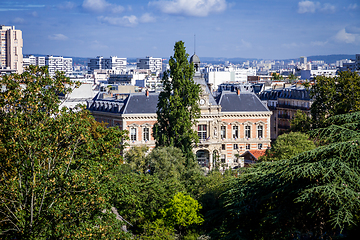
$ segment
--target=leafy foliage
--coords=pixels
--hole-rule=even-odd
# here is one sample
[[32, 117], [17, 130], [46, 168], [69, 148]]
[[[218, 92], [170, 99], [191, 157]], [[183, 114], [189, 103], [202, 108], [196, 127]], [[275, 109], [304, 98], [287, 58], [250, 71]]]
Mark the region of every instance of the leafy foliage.
[[325, 118], [339, 114], [343, 114], [351, 112], [360, 111], [360, 76], [355, 72], [346, 71], [344, 72], [340, 72], [338, 77], [330, 78], [332, 77], [317, 76], [315, 80], [316, 84], [312, 87], [311, 91], [311, 95], [315, 98], [314, 102], [311, 107], [311, 111], [312, 119], [314, 124], [313, 128], [324, 126]]
[[185, 165], [186, 161], [184, 156], [180, 149], [173, 147], [158, 147], [153, 150], [147, 157], [147, 161], [149, 164], [151, 173], [161, 180], [173, 179], [179, 181], [182, 179], [185, 173]]
[[215, 233], [223, 239], [262, 239], [327, 238], [338, 236], [340, 232], [345, 232], [359, 222], [360, 196], [360, 176], [359, 165], [360, 149], [359, 145], [360, 135], [360, 112], [331, 117], [327, 121], [328, 126], [313, 132], [312, 136], [317, 138], [323, 145], [312, 150], [301, 153], [288, 159], [277, 161], [260, 163], [254, 168], [249, 169], [237, 179], [232, 181], [231, 185], [223, 196], [223, 205], [222, 224], [216, 227]]
[[53, 78], [49, 77], [47, 68], [31, 66], [28, 71], [20, 75], [3, 76], [0, 83], [4, 88], [0, 95], [0, 170], [1, 174], [0, 183], [0, 235], [6, 239], [34, 239], [67, 238], [80, 239], [92, 237], [100, 238], [119, 237], [125, 235], [121, 228], [122, 223], [116, 220], [114, 214], [102, 210], [111, 208], [109, 202], [111, 195], [107, 186], [111, 179], [110, 171], [123, 161], [120, 155], [122, 147], [119, 143], [125, 136], [123, 132], [111, 128], [107, 128], [96, 122], [86, 110], [76, 111], [65, 109], [59, 110], [60, 101], [57, 94], [70, 92], [73, 83], [59, 73]]
[[148, 147], [144, 145], [140, 145], [142, 146], [135, 146], [129, 149], [125, 154], [125, 160], [135, 172], [145, 173], [149, 168], [146, 158], [146, 152], [148, 151]]
[[176, 193], [184, 190], [183, 186], [178, 182], [173, 179], [167, 179], [161, 180], [156, 176], [148, 174], [141, 174], [122, 170], [126, 165], [120, 167], [120, 171], [116, 174], [116, 183], [114, 192], [115, 196], [114, 201], [114, 205], [118, 210], [121, 216], [122, 216], [134, 226], [130, 228], [134, 233], [141, 233], [149, 222], [153, 222], [162, 218], [160, 211]]
[[176, 239], [175, 236], [175, 231], [173, 227], [166, 226], [163, 220], [162, 219], [158, 219], [153, 222], [147, 222], [144, 226], [144, 231], [145, 232], [140, 235], [139, 239], [144, 240], [172, 240]]
[[295, 114], [293, 119], [291, 121], [291, 126], [290, 130], [293, 131], [297, 131], [305, 133], [311, 130], [311, 119], [307, 114], [300, 110], [297, 110]]
[[313, 141], [309, 140], [309, 136], [307, 134], [298, 132], [291, 132], [280, 135], [272, 146], [271, 149], [267, 150], [265, 156], [260, 157], [259, 161], [276, 161], [284, 159], [288, 159], [292, 157], [297, 155], [302, 152], [314, 149], [316, 147]]
[[197, 133], [192, 128], [200, 114], [200, 110], [198, 105], [200, 89], [199, 85], [194, 83], [193, 79], [194, 71], [193, 64], [188, 63], [188, 55], [185, 50], [184, 42], [180, 41], [175, 43], [174, 50], [174, 55], [169, 59], [170, 70], [166, 71], [162, 80], [164, 90], [160, 93], [157, 108], [157, 122], [153, 128], [153, 133], [157, 146], [173, 146], [182, 150], [187, 160], [195, 158], [192, 151], [194, 142], [195, 144], [198, 140]]
[[283, 80], [283, 76], [281, 74], [274, 72], [270, 75], [272, 76], [271, 79], [274, 80]]
[[201, 224], [204, 220], [199, 214], [199, 210], [201, 209], [201, 205], [199, 204], [197, 200], [193, 199], [192, 197], [181, 192], [179, 192], [170, 200], [165, 209], [161, 210], [166, 223], [171, 226], [178, 228], [186, 228], [192, 225], [197, 225]]

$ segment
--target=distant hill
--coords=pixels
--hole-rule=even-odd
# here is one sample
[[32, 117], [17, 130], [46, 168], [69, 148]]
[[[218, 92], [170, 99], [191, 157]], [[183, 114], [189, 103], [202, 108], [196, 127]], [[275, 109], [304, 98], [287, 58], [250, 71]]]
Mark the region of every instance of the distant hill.
[[322, 60], [326, 63], [330, 64], [331, 63], [337, 63], [335, 62], [341, 60], [346, 59], [350, 59], [355, 60], [355, 54], [350, 55], [344, 54], [337, 54], [335, 55], [312, 56], [308, 56], [307, 58], [307, 61], [315, 61]]

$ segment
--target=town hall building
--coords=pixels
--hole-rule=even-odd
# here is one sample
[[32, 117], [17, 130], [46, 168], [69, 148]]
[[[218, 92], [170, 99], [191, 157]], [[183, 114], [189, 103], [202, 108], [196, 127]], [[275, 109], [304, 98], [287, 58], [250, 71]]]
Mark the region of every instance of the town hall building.
[[[227, 167], [234, 167], [239, 165], [238, 159], [243, 153], [254, 151], [259, 152], [263, 152], [270, 147], [270, 123], [271, 111], [259, 99], [254, 93], [239, 89], [235, 92], [223, 91], [216, 98], [212, 95], [211, 91], [200, 72], [200, 60], [198, 56], [194, 54], [190, 60], [194, 65], [195, 69], [194, 82], [200, 85], [202, 90], [199, 103], [201, 115], [196, 124], [195, 128], [198, 132], [199, 142], [193, 150], [196, 155], [198, 163], [203, 167], [209, 169], [214, 168], [217, 161], [220, 166]], [[97, 121], [102, 122], [106, 122], [111, 126], [117, 126], [122, 130], [128, 130], [129, 134], [129, 148], [134, 146], [145, 145], [151, 149], [155, 147], [155, 141], [152, 135], [152, 128], [158, 119], [156, 113], [159, 94], [147, 91], [143, 93], [115, 94], [100, 93], [92, 100], [87, 102], [87, 106]]]

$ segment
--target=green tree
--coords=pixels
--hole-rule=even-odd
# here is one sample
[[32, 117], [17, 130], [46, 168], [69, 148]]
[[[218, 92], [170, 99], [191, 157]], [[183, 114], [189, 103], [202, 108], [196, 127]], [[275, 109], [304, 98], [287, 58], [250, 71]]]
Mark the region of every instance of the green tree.
[[283, 76], [281, 74], [274, 72], [271, 74], [272, 78], [270, 79], [275, 80], [283, 80]]
[[[170, 69], [165, 72], [162, 81], [164, 89], [160, 94], [157, 109], [157, 122], [153, 128], [153, 135], [156, 140], [156, 146], [173, 146], [182, 150], [187, 160], [195, 159], [192, 151], [194, 143], [198, 142], [197, 132], [192, 129], [197, 119], [200, 115], [200, 110], [198, 104], [199, 98], [199, 94], [201, 90], [200, 86], [193, 81], [194, 70], [193, 65], [188, 62], [188, 55], [185, 50], [184, 42], [180, 41], [175, 43], [174, 50], [174, 56], [171, 56], [169, 61]], [[194, 160], [190, 163], [193, 164]]]
[[279, 136], [278, 137], [275, 142], [270, 149], [265, 152], [267, 153], [258, 160], [263, 161], [276, 161], [284, 159], [288, 159], [297, 155], [302, 152], [314, 149], [316, 147], [313, 141], [309, 140], [309, 136], [307, 134], [299, 132], [289, 132], [291, 133], [286, 133]]
[[315, 79], [315, 84], [311, 90], [311, 96], [315, 99], [311, 107], [311, 112], [313, 124], [315, 128], [323, 126], [326, 118], [339, 114], [343, 114], [360, 110], [360, 76], [354, 72], [346, 71], [344, 72], [340, 72], [339, 75], [333, 78], [331, 77], [317, 76]]
[[201, 206], [197, 200], [193, 199], [192, 197], [181, 192], [179, 192], [170, 200], [165, 209], [162, 210], [163, 217], [167, 225], [175, 227], [180, 233], [188, 228], [192, 225], [200, 225], [204, 221], [199, 212], [200, 208], [201, 210]]
[[179, 181], [184, 177], [185, 171], [185, 165], [186, 161], [184, 156], [180, 149], [173, 147], [156, 147], [147, 157], [147, 161], [150, 167], [151, 173], [157, 176], [160, 180], [173, 179]]
[[333, 239], [343, 233], [350, 238], [351, 231], [357, 229], [356, 225], [359, 224], [360, 202], [359, 194], [360, 190], [360, 166], [358, 160], [360, 156], [360, 111], [350, 114], [338, 115], [328, 118], [326, 122], [326, 127], [313, 131], [311, 135], [321, 143], [319, 147], [284, 160], [260, 163], [255, 167], [249, 169], [230, 184], [229, 189], [223, 195], [222, 224], [214, 227], [219, 238], [239, 239]]
[[311, 130], [311, 119], [307, 114], [300, 110], [297, 110], [295, 114], [293, 119], [291, 121], [290, 127], [291, 126], [290, 130], [293, 131], [297, 131], [305, 133]]
[[88, 111], [80, 108], [74, 111], [64, 108], [59, 110], [60, 101], [57, 94], [70, 92], [73, 83], [61, 73], [57, 73], [54, 78], [50, 78], [46, 67], [40, 67], [31, 66], [29, 70], [20, 75], [3, 76], [0, 80], [3, 89], [0, 93], [0, 206], [0, 235], [2, 239], [42, 239], [71, 238], [75, 239], [119, 237], [123, 235], [121, 228], [122, 222], [115, 220], [115, 215], [108, 211], [103, 211], [111, 208], [111, 193], [106, 185], [111, 181], [110, 171], [123, 162], [120, 153], [123, 146], [119, 144], [126, 135], [121, 131], [111, 128], [107, 128], [95, 121]]
[[134, 239], [149, 240], [175, 240], [175, 229], [172, 227], [166, 226], [163, 220], [164, 219], [158, 219], [153, 222], [147, 222], [144, 226], [144, 233], [142, 233], [139, 237]]
[[289, 80], [297, 80], [297, 77], [292, 73], [290, 73], [288, 77]]
[[133, 170], [137, 172], [145, 173], [149, 168], [149, 166], [146, 159], [146, 152], [148, 151], [148, 147], [144, 145], [140, 146], [135, 146], [131, 148], [126, 152], [124, 157], [126, 162], [131, 168]]
[[132, 224], [130, 230], [137, 234], [141, 234], [149, 223], [153, 223], [158, 219], [162, 219], [162, 215], [160, 211], [177, 192], [184, 191], [184, 189], [180, 182], [174, 179], [167, 179], [161, 180], [156, 176], [148, 174], [142, 174], [123, 171], [123, 168], [126, 168], [126, 163], [116, 170], [115, 177], [114, 193], [114, 205], [118, 210], [120, 215]]

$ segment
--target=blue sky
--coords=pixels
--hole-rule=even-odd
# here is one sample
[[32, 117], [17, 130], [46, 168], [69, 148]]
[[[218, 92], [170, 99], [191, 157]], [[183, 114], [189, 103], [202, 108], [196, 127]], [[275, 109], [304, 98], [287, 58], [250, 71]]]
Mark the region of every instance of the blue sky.
[[52, 1], [47, 0], [0, 0], [0, 25], [12, 25], [23, 31], [24, 46], [23, 53], [30, 53], [85, 57], [114, 56], [131, 58], [148, 56], [168, 58], [173, 52], [174, 42], [183, 40], [190, 56], [194, 51], [194, 35], [196, 35], [196, 54], [201, 57], [237, 57], [271, 59], [297, 58], [301, 56], [339, 54], [353, 54], [360, 53], [360, 0], [330, 0], [320, 1], [286, 0], [97, 0]]

